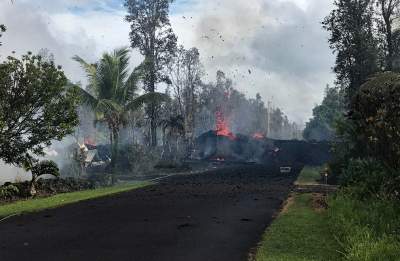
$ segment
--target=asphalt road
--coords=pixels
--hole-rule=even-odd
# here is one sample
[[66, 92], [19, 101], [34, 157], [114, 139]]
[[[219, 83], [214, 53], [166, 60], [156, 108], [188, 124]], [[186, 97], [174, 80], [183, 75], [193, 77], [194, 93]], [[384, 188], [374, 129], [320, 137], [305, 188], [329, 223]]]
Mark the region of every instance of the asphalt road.
[[269, 170], [262, 166], [237, 166], [194, 175], [170, 177], [156, 185], [108, 197], [82, 202], [56, 209], [10, 218], [0, 223], [0, 261], [46, 261], [92, 261], [118, 261], [122, 260], [147, 261], [157, 260], [186, 261], [224, 261], [247, 260], [249, 252], [257, 245], [265, 229], [271, 222], [289, 193], [296, 175], [286, 176]]

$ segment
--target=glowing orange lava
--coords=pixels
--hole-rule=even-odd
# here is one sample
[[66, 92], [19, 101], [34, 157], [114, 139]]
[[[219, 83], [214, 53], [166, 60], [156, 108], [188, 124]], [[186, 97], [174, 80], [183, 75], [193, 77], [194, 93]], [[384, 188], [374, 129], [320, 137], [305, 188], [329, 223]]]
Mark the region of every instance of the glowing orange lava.
[[84, 143], [85, 145], [96, 146], [96, 144], [95, 140], [91, 137], [88, 136], [84, 138]]
[[252, 137], [255, 139], [260, 140], [264, 139], [265, 137], [265, 135], [261, 133], [254, 133]]
[[224, 136], [229, 138], [233, 140], [234, 139], [236, 138], [234, 134], [230, 131], [229, 123], [226, 120], [223, 113], [219, 110], [217, 110], [216, 114], [215, 112], [216, 120], [216, 132], [217, 136]]

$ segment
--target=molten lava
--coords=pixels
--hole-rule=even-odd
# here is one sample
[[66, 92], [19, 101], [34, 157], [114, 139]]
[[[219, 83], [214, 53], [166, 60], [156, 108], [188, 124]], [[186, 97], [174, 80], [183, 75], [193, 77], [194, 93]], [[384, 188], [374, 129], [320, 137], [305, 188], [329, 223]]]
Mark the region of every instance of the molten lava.
[[91, 137], [88, 136], [84, 138], [84, 144], [88, 149], [93, 150], [91, 149], [96, 149], [96, 144], [95, 140]]
[[223, 136], [228, 137], [228, 138], [233, 140], [236, 138], [234, 134], [230, 131], [229, 123], [226, 120], [223, 113], [219, 110], [217, 110], [216, 114], [215, 112], [216, 120], [216, 132], [217, 136]]
[[254, 133], [252, 137], [257, 140], [261, 140], [265, 138], [265, 135], [261, 133]]

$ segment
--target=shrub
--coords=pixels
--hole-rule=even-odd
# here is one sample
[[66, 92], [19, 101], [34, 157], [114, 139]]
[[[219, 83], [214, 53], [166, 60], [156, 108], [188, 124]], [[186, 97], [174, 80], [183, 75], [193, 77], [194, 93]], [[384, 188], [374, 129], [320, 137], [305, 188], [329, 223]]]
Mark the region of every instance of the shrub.
[[125, 170], [129, 169], [131, 172], [135, 173], [148, 172], [149, 170], [153, 170], [154, 166], [158, 163], [161, 157], [161, 153], [158, 148], [150, 149], [147, 147], [135, 144], [136, 145], [127, 145], [122, 148], [120, 152], [120, 158], [118, 164], [119, 170]]
[[363, 145], [367, 155], [381, 160], [387, 165], [393, 168], [400, 167], [400, 74], [391, 72], [385, 72], [372, 77], [368, 82], [362, 85], [352, 101], [351, 106], [352, 110], [349, 115], [355, 126], [358, 141]]
[[357, 160], [351, 159], [346, 167], [344, 168], [340, 177], [340, 182], [342, 186], [349, 187], [348, 192], [359, 199], [367, 199], [371, 197], [377, 198], [390, 199], [398, 198], [400, 190], [400, 180], [398, 171], [385, 167], [381, 162], [371, 159]]
[[0, 199], [2, 199], [9, 200], [18, 195], [20, 191], [19, 191], [18, 187], [15, 186], [11, 184], [7, 185], [0, 187]]

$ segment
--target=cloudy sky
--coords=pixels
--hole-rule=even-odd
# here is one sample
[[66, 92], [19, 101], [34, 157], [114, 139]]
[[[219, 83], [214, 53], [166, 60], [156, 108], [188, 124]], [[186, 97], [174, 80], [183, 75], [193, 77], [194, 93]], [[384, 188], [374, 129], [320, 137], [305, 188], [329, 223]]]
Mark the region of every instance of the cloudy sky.
[[[265, 101], [271, 100], [275, 106], [281, 107], [291, 120], [301, 123], [305, 122], [311, 115], [313, 106], [321, 101], [326, 84], [332, 84], [334, 77], [331, 72], [334, 59], [327, 44], [327, 34], [321, 28], [320, 21], [330, 12], [331, 0], [176, 0], [171, 9], [171, 22], [181, 44], [188, 48], [195, 46], [199, 48], [207, 72], [206, 81], [213, 79], [217, 70], [223, 70], [234, 80], [236, 87], [252, 97], [259, 91]], [[75, 53], [93, 62], [103, 52], [118, 47], [129, 45], [129, 25], [124, 21], [125, 11], [123, 7], [123, 0], [14, 0], [13, 4], [7, 0], [0, 0], [0, 23], [6, 24], [8, 30], [2, 39], [3, 45], [0, 49], [1, 60], [15, 50], [18, 55], [28, 51], [36, 52], [42, 48], [46, 48], [55, 55], [56, 62], [62, 65], [68, 77], [74, 81], [82, 81], [84, 77], [82, 70], [70, 59]], [[133, 64], [139, 63], [142, 58], [134, 51], [132, 55]]]

